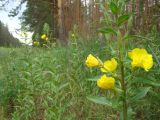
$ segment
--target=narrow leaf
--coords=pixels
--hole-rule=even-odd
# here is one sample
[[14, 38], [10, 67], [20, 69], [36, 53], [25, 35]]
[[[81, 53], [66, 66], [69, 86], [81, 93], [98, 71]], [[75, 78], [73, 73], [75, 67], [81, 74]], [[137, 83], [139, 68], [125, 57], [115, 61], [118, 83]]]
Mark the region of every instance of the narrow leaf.
[[130, 15], [123, 15], [119, 17], [117, 23], [118, 21], [118, 26], [119, 26], [126, 22], [130, 17]]
[[87, 79], [87, 81], [91, 81], [95, 82], [102, 76], [98, 76], [91, 78]]
[[60, 85], [58, 90], [60, 91], [62, 89], [68, 86], [69, 84], [70, 83], [67, 83]]
[[87, 99], [95, 103], [103, 105], [112, 106], [112, 103], [104, 97], [94, 96], [88, 96]]
[[97, 30], [98, 32], [106, 34], [110, 34], [109, 33], [117, 35], [117, 33], [111, 28], [101, 28]]
[[112, 13], [116, 14], [118, 12], [118, 8], [116, 4], [113, 2], [111, 2], [110, 7], [110, 8], [112, 12]]
[[151, 47], [149, 44], [148, 46], [152, 53], [160, 68], [160, 61], [155, 53], [152, 48], [153, 48], [153, 46]]
[[160, 87], [160, 84], [153, 81], [152, 78], [148, 78], [148, 79], [140, 77], [135, 80], [130, 83], [140, 83], [154, 86], [155, 87]]
[[131, 101], [136, 101], [140, 99], [141, 99], [146, 96], [146, 95], [150, 89], [152, 87], [145, 87], [147, 88], [142, 88], [138, 90], [136, 95], [132, 98], [131, 97]]

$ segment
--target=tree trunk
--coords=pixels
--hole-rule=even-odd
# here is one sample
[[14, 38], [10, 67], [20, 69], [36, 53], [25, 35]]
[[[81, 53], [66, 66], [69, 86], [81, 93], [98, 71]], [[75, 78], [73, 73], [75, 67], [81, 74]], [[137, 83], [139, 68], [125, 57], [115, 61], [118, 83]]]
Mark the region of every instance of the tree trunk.
[[145, 7], [144, 16], [143, 17], [144, 19], [143, 22], [144, 20], [143, 25], [144, 30], [148, 30], [148, 0], [145, 1]]
[[66, 36], [65, 27], [64, 22], [65, 24], [64, 19], [65, 21], [64, 14], [64, 2], [66, 1], [62, 0], [58, 0], [58, 20], [59, 34], [59, 39], [64, 42], [65, 40], [66, 42]]
[[136, 4], [137, 8], [137, 16], [136, 23], [137, 29], [139, 29], [141, 24], [141, 20], [140, 11], [140, 0], [137, 0], [137, 4], [136, 2], [137, 6]]
[[52, 11], [53, 21], [52, 23], [53, 27], [53, 33], [55, 38], [58, 38], [58, 0], [50, 0], [51, 4]]
[[160, 31], [160, 17], [158, 16], [159, 14], [159, 9], [158, 4], [159, 6], [159, 0], [155, 0], [155, 8], [156, 6], [155, 10], [155, 14], [157, 19], [156, 18], [157, 22], [157, 26], [156, 24], [157, 27], [157, 30]]

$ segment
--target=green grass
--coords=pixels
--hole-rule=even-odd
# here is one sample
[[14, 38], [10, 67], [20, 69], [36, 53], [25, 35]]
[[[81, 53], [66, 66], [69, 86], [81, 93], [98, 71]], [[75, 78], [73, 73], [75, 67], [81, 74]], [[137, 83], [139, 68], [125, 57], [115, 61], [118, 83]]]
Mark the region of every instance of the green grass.
[[[104, 44], [104, 41], [97, 41], [87, 42], [85, 43], [79, 43], [78, 47], [74, 46], [51, 48], [47, 49], [35, 48], [0, 48], [0, 101], [1, 105], [0, 114], [1, 112], [0, 119], [25, 120], [38, 120], [42, 119], [51, 120], [103, 120], [101, 119], [109, 120], [113, 120], [118, 118], [119, 114], [110, 108], [100, 105], [95, 104], [87, 100], [86, 97], [89, 95], [93, 95], [102, 96], [106, 94], [106, 91], [101, 90], [97, 87], [95, 82], [88, 81], [88, 79], [100, 74], [99, 70], [92, 70], [87, 68], [84, 63], [86, 57], [90, 52], [98, 56], [103, 60], [115, 53], [110, 53], [109, 46]], [[152, 86], [152, 92], [149, 93], [143, 101], [134, 107], [134, 109], [137, 113], [136, 112], [137, 119], [146, 120], [158, 120], [159, 115], [160, 113], [159, 104], [160, 96], [156, 94], [159, 92], [159, 87]], [[154, 79], [156, 83], [159, 78], [159, 73], [160, 69], [155, 60], [154, 70], [152, 70], [150, 74]], [[158, 52], [155, 53], [159, 60]], [[156, 49], [154, 47], [153, 51]]]
[[[11, 117], [13, 119], [35, 119], [46, 118], [47, 120], [60, 119], [65, 115], [65, 119], [85, 119], [89, 118], [93, 116], [92, 110], [96, 106], [91, 105], [92, 103], [85, 99], [87, 95], [92, 93], [96, 93], [97, 89], [92, 89], [96, 87], [94, 83], [87, 82], [87, 78], [96, 75], [97, 72], [90, 71], [85, 67], [84, 62], [86, 57], [91, 51], [95, 52], [97, 48], [97, 51], [102, 48], [98, 47], [93, 49], [89, 49], [93, 47], [92, 44], [88, 49], [84, 50], [84, 48], [72, 48], [66, 47], [47, 49], [41, 49], [37, 48], [29, 49], [31, 48], [8, 49], [2, 48], [1, 52], [3, 55], [1, 59], [2, 60], [1, 67], [1, 74], [3, 74], [1, 77], [1, 103], [5, 110], [7, 117]], [[99, 114], [95, 113], [95, 118], [109, 115], [100, 112]]]

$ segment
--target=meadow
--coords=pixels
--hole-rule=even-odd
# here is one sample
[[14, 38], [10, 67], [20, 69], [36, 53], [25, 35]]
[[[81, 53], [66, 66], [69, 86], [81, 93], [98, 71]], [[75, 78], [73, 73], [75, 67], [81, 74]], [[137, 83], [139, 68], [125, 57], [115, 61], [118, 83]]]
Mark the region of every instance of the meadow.
[[[21, 29], [16, 31], [19, 37], [19, 40], [12, 35], [5, 24], [0, 23], [0, 113], [0, 120], [160, 120], [160, 39], [159, 6], [159, 1], [155, 0], [150, 1], [120, 0], [59, 0], [45, 0], [39, 2], [35, 2], [28, 0], [21, 0], [14, 9], [9, 12], [9, 16], [16, 17], [19, 13], [24, 4], [26, 8], [22, 13], [20, 18], [21, 22]], [[7, 3], [12, 5], [12, 2], [0, 0], [4, 5], [0, 6], [0, 10], [6, 7]]]
[[[93, 39], [83, 42], [77, 41], [77, 44], [71, 44], [67, 46], [63, 46], [47, 48], [32, 48], [28, 47], [14, 48], [8, 48], [0, 47], [0, 105], [1, 119], [22, 120], [70, 120], [116, 120], [120, 119], [121, 111], [117, 111], [107, 106], [101, 104], [97, 104], [87, 99], [87, 96], [109, 96], [112, 98], [117, 93], [112, 93], [97, 87], [95, 80], [99, 77], [100, 73], [99, 69], [91, 69], [85, 66], [85, 62], [87, 55], [91, 53], [98, 56], [103, 60], [104, 60], [116, 54], [116, 48], [113, 48], [115, 42], [106, 41]], [[137, 75], [141, 75], [141, 77], [136, 76], [132, 84], [133, 91], [140, 87], [149, 85], [150, 87], [149, 91], [141, 96], [138, 102], [132, 104], [132, 109], [129, 110], [132, 112], [132, 119], [141, 120], [156, 120], [160, 119], [160, 108], [159, 110], [160, 105], [159, 101], [160, 101], [159, 87], [160, 87], [159, 79], [160, 75], [160, 66], [159, 59], [160, 61], [159, 46], [159, 36], [153, 32], [153, 34], [151, 34], [146, 37], [130, 40], [130, 46], [134, 46], [145, 47], [149, 52], [153, 54], [154, 63], [154, 67], [148, 72], [142, 72], [143, 70], [139, 69]], [[136, 81], [140, 81], [137, 85], [133, 83]], [[128, 91], [133, 92], [131, 89]], [[107, 43], [110, 43], [109, 47]], [[150, 39], [152, 43], [149, 41]]]

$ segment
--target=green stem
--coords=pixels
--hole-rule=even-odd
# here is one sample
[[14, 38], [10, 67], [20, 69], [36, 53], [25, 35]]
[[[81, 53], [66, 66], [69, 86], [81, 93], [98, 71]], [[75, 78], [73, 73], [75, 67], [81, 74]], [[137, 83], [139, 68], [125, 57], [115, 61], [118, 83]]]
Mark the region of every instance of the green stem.
[[123, 55], [123, 39], [122, 41], [121, 36], [118, 42], [119, 52], [120, 67], [121, 75], [121, 84], [123, 92], [123, 119], [126, 120], [127, 120], [127, 107], [128, 109], [127, 105], [126, 94], [126, 89], [125, 74], [124, 66]]
[[124, 68], [123, 61], [121, 61], [121, 77], [122, 81], [121, 82], [123, 93], [123, 116], [124, 120], [127, 120], [127, 107], [126, 94], [126, 85], [124, 77]]

